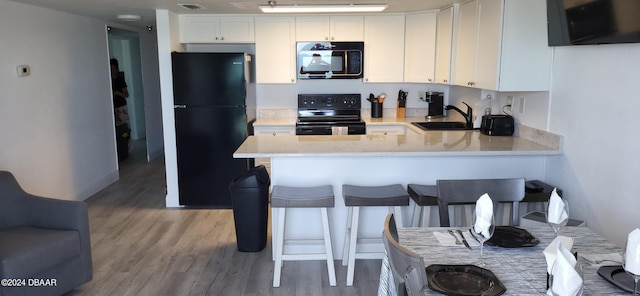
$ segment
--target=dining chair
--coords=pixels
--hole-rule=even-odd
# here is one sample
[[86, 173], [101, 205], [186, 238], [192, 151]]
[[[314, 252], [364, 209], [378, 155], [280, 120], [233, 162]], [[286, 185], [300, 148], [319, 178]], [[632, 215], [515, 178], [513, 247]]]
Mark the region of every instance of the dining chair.
[[393, 213], [389, 213], [385, 220], [383, 232], [383, 240], [393, 278], [398, 296], [411, 296], [424, 295], [424, 289], [426, 288], [427, 280], [425, 265], [422, 257], [400, 245], [398, 241], [397, 231]]
[[456, 180], [437, 180], [438, 200], [440, 224], [441, 227], [450, 227], [450, 221], [448, 207], [451, 205], [474, 204], [482, 194], [487, 193], [494, 202], [494, 213], [497, 203], [511, 203], [512, 207], [510, 224], [516, 226], [519, 224], [519, 203], [525, 197], [525, 178], [510, 178], [508, 179], [478, 179]]

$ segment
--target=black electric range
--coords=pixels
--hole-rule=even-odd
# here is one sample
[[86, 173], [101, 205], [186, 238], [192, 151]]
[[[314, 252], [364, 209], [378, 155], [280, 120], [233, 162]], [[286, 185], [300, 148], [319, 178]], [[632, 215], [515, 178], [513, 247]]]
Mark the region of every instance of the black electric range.
[[337, 132], [346, 133], [350, 135], [366, 134], [366, 125], [361, 116], [361, 94], [298, 94], [298, 117], [296, 123], [296, 135], [331, 135]]

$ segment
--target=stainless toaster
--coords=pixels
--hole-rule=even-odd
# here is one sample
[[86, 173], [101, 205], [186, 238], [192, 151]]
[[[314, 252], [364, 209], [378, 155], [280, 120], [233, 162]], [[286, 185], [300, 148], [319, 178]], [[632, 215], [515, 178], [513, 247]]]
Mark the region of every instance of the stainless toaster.
[[509, 136], [513, 135], [514, 131], [514, 118], [509, 115], [483, 115], [480, 129], [481, 133], [492, 136]]

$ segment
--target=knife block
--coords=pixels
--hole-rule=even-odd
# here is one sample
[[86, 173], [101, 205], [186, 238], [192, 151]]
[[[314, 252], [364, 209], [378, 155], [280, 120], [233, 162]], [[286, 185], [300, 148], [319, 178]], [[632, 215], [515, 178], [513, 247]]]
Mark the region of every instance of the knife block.
[[397, 118], [405, 118], [406, 116], [406, 108], [404, 107], [397, 107], [396, 112]]

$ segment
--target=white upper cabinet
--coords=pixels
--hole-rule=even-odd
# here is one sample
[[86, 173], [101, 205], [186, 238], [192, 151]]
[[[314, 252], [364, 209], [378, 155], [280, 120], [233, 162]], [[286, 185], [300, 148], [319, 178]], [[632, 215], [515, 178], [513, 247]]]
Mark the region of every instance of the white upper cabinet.
[[296, 60], [295, 45], [295, 17], [255, 17], [256, 28], [255, 41], [256, 79], [257, 83], [295, 83], [296, 79], [295, 64]]
[[407, 14], [405, 17], [405, 48], [404, 71], [404, 82], [417, 83], [434, 83], [436, 44], [437, 12], [422, 12], [424, 13]]
[[364, 18], [361, 16], [301, 16], [296, 18], [296, 41], [363, 41], [364, 31]]
[[551, 48], [547, 45], [546, 6], [545, 1], [535, 0], [476, 0], [461, 5], [459, 29], [455, 46], [455, 63], [454, 84], [490, 90], [505, 91], [545, 91], [549, 89], [551, 60]]
[[457, 34], [457, 40], [454, 51], [455, 59], [455, 66], [453, 76], [453, 84], [467, 86], [473, 86], [475, 82], [476, 68], [476, 51], [478, 35], [478, 31], [477, 27], [478, 21], [478, 1], [471, 1], [461, 5], [459, 13], [459, 22]]
[[404, 64], [404, 41], [405, 19], [404, 15], [386, 15], [382, 16], [365, 16], [365, 39], [364, 76], [363, 80], [370, 83], [379, 82], [403, 82]]
[[435, 76], [435, 82], [441, 84], [449, 84], [451, 79], [452, 55], [453, 26], [454, 20], [458, 14], [459, 4], [454, 4], [454, 6], [441, 10], [438, 14], [437, 24], [436, 45]]
[[179, 15], [180, 39], [180, 43], [251, 43], [255, 42], [254, 35], [254, 22], [253, 17], [218, 16], [208, 15]]

